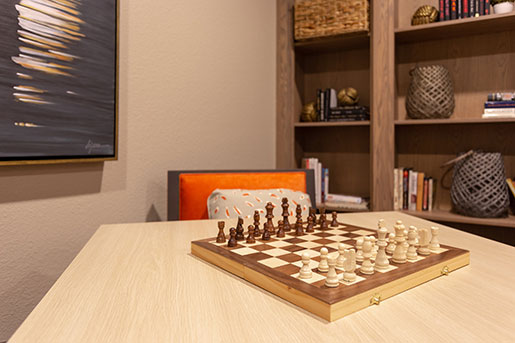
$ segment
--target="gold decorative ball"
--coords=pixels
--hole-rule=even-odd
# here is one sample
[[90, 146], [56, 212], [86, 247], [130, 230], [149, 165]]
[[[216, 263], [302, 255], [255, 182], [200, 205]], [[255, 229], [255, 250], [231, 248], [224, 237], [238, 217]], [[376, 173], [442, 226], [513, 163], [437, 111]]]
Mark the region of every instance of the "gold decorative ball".
[[428, 5], [424, 5], [420, 7], [419, 7], [413, 15], [411, 24], [414, 25], [419, 25], [431, 23], [435, 22], [438, 18], [439, 12], [435, 7]]
[[349, 105], [353, 105], [357, 104], [359, 100], [359, 96], [357, 90], [351, 87], [347, 87], [339, 91], [338, 96], [337, 95], [340, 105], [344, 106]]
[[316, 107], [314, 102], [307, 103], [309, 104], [304, 105], [301, 114], [301, 121], [304, 122], [312, 122], [316, 121], [317, 118]]

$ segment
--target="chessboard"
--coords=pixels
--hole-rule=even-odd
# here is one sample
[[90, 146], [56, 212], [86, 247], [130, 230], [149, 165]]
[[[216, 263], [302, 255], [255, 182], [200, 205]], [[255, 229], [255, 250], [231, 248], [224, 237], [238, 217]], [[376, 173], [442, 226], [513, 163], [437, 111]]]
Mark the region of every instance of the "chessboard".
[[[388, 254], [389, 266], [368, 276], [360, 271], [360, 262], [356, 262], [356, 279], [347, 283], [340, 275], [345, 271], [341, 268], [335, 268], [340, 280], [337, 287], [327, 287], [324, 282], [328, 273], [320, 272], [317, 267], [321, 259], [321, 248], [327, 248], [328, 257], [336, 259], [341, 248], [354, 249], [359, 238], [364, 237], [377, 237], [377, 230], [359, 227], [342, 223], [328, 225], [315, 227], [313, 232], [306, 232], [297, 236], [295, 230], [287, 231], [284, 237], [271, 236], [269, 240], [264, 240], [257, 236], [254, 243], [248, 243], [244, 240], [237, 241], [235, 246], [229, 247], [227, 242], [217, 244], [216, 237], [191, 242], [191, 250], [192, 254], [256, 285], [328, 321], [333, 321], [371, 305], [378, 304], [383, 300], [469, 264], [469, 251], [441, 244], [427, 256], [418, 255], [415, 260], [408, 260], [404, 263], [397, 263], [392, 260], [392, 256]], [[303, 254], [310, 254], [309, 267], [312, 271], [312, 276], [308, 279], [299, 278]]]

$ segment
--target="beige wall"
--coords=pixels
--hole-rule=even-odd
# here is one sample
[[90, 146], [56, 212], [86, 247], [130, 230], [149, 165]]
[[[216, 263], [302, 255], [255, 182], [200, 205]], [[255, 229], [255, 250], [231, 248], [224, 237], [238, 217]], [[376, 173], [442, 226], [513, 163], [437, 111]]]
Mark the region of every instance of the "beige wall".
[[162, 220], [166, 219], [166, 171], [172, 169], [201, 168], [274, 168], [275, 150], [275, 0], [182, 0], [129, 1], [121, 0], [120, 39], [120, 94], [119, 161], [94, 164], [0, 167], [0, 341], [7, 340], [63, 271], [100, 224], [106, 223]]

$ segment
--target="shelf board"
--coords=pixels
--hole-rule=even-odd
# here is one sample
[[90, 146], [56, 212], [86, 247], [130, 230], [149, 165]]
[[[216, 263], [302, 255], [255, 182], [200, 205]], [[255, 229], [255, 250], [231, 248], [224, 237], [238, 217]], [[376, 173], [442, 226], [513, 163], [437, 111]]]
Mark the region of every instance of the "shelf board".
[[335, 36], [320, 38], [316, 38], [308, 40], [294, 42], [294, 47], [297, 53], [306, 54], [315, 54], [327, 52], [333, 52], [347, 50], [351, 49], [368, 48], [370, 43], [370, 36], [368, 32], [361, 32], [349, 33]]
[[491, 124], [500, 123], [515, 123], [515, 118], [491, 118], [487, 119], [477, 118], [454, 118], [449, 119], [415, 119], [395, 120], [394, 123], [396, 125], [433, 125], [446, 124], [450, 125], [455, 124], [484, 124], [493, 123]]
[[338, 121], [336, 122], [299, 122], [294, 124], [295, 127], [331, 127], [352, 126], [368, 126], [370, 125], [370, 121]]
[[438, 221], [460, 223], [479, 225], [490, 226], [504, 227], [515, 228], [515, 216], [511, 215], [506, 218], [481, 218], [469, 217], [453, 213], [449, 211], [440, 210], [424, 211], [408, 211], [404, 210], [401, 212], [421, 218], [433, 221]]
[[511, 12], [506, 14], [493, 14], [477, 17], [460, 19], [408, 27], [395, 29], [395, 39], [397, 43], [405, 43], [444, 39], [458, 37], [463, 37], [471, 35], [506, 31], [515, 29], [515, 12]]

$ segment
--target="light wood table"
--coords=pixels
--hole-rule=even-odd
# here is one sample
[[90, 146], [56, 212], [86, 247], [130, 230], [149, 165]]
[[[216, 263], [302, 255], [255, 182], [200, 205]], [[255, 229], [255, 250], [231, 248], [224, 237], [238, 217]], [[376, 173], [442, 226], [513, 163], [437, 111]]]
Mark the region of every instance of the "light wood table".
[[[216, 221], [186, 221], [137, 224], [104, 225], [99, 229], [9, 341], [10, 343], [31, 342], [168, 342], [187, 341], [220, 342], [279, 341], [283, 342], [368, 341], [458, 341], [462, 342], [483, 341], [515, 341], [515, 276], [514, 272], [515, 248], [442, 226], [440, 237], [441, 243], [471, 250], [471, 264], [450, 274], [436, 279], [334, 322], [329, 323], [243, 280], [190, 255], [190, 241], [215, 236], [217, 232]], [[427, 226], [427, 221], [397, 212], [339, 214], [339, 221], [376, 229], [377, 219], [384, 218], [389, 229], [398, 218], [408, 225]]]

